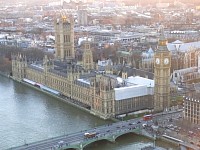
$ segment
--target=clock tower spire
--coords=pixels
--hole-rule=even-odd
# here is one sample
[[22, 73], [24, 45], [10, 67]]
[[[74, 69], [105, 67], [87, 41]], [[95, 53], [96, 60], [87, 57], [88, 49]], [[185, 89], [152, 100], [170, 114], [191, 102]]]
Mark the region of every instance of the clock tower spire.
[[165, 109], [170, 107], [170, 76], [171, 58], [171, 54], [167, 47], [167, 41], [164, 36], [164, 30], [162, 26], [160, 29], [160, 36], [158, 44], [158, 48], [154, 56], [154, 79], [155, 83], [154, 94], [154, 111], [156, 112], [160, 112], [165, 110]]

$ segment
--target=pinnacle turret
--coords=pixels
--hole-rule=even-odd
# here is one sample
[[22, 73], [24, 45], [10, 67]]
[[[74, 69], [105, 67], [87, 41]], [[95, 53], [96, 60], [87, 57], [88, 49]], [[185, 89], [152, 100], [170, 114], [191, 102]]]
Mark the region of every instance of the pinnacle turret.
[[160, 35], [158, 43], [158, 51], [168, 51], [167, 44], [168, 41], [167, 40], [164, 35], [164, 27], [162, 26], [161, 25], [159, 31]]

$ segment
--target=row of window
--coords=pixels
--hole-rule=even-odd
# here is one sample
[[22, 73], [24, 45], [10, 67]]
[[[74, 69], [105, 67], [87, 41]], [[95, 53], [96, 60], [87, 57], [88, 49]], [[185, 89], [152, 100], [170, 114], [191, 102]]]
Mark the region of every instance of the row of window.
[[70, 41], [70, 35], [64, 35], [64, 43], [69, 43]]
[[139, 109], [141, 106], [142, 108], [147, 106], [148, 105], [152, 105], [149, 102], [148, 98], [144, 96], [145, 97], [139, 97], [131, 98], [124, 100], [115, 101], [116, 104], [115, 107], [116, 105], [115, 110], [116, 112], [120, 113], [124, 111], [131, 110]]

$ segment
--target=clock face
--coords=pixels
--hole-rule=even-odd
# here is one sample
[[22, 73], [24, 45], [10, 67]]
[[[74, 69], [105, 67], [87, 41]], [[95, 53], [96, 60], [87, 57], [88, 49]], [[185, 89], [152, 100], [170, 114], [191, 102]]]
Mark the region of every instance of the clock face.
[[166, 65], [169, 64], [169, 58], [165, 58], [164, 61], [165, 66]]
[[158, 58], [156, 58], [156, 64], [159, 64], [160, 63], [160, 59]]

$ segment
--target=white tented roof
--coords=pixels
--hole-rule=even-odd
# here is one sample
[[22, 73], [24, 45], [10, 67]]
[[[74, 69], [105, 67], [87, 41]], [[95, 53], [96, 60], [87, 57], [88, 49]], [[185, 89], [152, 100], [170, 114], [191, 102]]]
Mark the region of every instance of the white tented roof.
[[147, 87], [146, 86], [138, 85], [133, 85], [135, 86], [123, 87], [113, 89], [115, 90], [115, 100], [121, 100], [130, 98], [144, 96], [144, 95], [148, 95]]
[[149, 79], [137, 76], [136, 77], [130, 76], [132, 77], [127, 77], [129, 78], [125, 80], [125, 86], [123, 87], [115, 88], [115, 100], [121, 100], [131, 98], [143, 96], [147, 95], [151, 95], [153, 94], [153, 90], [150, 90], [154, 88], [154, 80]]
[[130, 76], [130, 78], [129, 76], [127, 80], [126, 78], [127, 85], [131, 85], [134, 84], [139, 85], [143, 85], [149, 87], [154, 87], [154, 80], [149, 79], [138, 76], [132, 77], [134, 76]]

